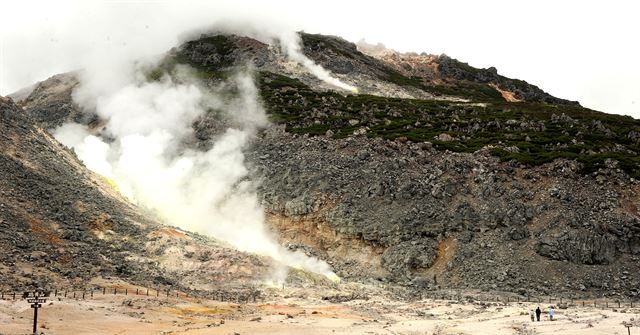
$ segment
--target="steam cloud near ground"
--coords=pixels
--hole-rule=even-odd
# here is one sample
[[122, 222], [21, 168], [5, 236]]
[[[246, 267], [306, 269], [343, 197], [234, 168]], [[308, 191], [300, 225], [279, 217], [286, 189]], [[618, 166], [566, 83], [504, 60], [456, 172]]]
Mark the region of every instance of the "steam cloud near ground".
[[[87, 167], [115, 182], [121, 193], [137, 204], [154, 210], [170, 223], [181, 228], [206, 234], [228, 242], [241, 250], [269, 256], [284, 264], [322, 274], [332, 279], [337, 278], [327, 263], [307, 256], [299, 251], [292, 252], [277, 244], [264, 225], [265, 217], [255, 190], [255, 184], [249, 177], [243, 152], [258, 129], [269, 124], [249, 67], [213, 89], [203, 87], [189, 75], [189, 69], [178, 67], [173, 76], [165, 76], [159, 81], [149, 82], [131, 60], [123, 58], [111, 63], [90, 64], [81, 74], [81, 84], [74, 92], [74, 101], [87, 110], [92, 110], [107, 123], [101, 136], [92, 135], [85, 126], [74, 123], [66, 124], [55, 130], [55, 137], [64, 144], [73, 148]], [[193, 135], [192, 124], [206, 113], [213, 110], [229, 119], [231, 126], [215, 139], [211, 147], [205, 150], [197, 150], [185, 144]], [[350, 90], [351, 87], [330, 76], [328, 72], [301, 54], [299, 45], [289, 45], [299, 41], [289, 37], [281, 40], [282, 47], [289, 57], [332, 85]], [[282, 269], [278, 269], [272, 279], [279, 281], [284, 279]]]

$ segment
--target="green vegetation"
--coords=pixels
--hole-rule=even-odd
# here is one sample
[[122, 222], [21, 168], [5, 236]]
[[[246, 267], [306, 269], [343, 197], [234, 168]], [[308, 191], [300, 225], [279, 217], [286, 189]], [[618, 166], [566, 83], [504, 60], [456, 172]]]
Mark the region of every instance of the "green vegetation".
[[486, 84], [470, 82], [459, 82], [448, 84], [437, 85], [424, 83], [423, 78], [413, 77], [409, 78], [395, 71], [389, 71], [388, 75], [385, 79], [390, 82], [402, 86], [408, 86], [417, 88], [433, 94], [436, 96], [454, 96], [476, 101], [503, 101], [502, 95], [494, 88]]
[[[640, 143], [632, 141], [629, 135], [631, 131], [640, 132], [640, 121], [630, 117], [601, 113], [575, 105], [554, 105], [524, 102], [507, 102], [479, 89], [473, 93], [482, 104], [470, 104], [446, 101], [403, 99], [364, 95], [340, 95], [333, 92], [315, 92], [298, 80], [263, 71], [260, 75], [260, 86], [263, 98], [273, 121], [286, 124], [289, 132], [301, 134], [319, 135], [331, 130], [334, 138], [342, 138], [353, 135], [354, 131], [367, 127], [366, 136], [383, 138], [392, 140], [402, 138], [415, 142], [431, 142], [436, 149], [458, 152], [473, 152], [487, 146], [493, 146], [492, 153], [504, 160], [510, 160], [529, 165], [540, 165], [558, 158], [574, 159], [583, 164], [583, 171], [587, 173], [602, 167], [607, 159], [617, 160], [620, 167], [633, 176], [640, 177]], [[437, 140], [440, 134], [447, 134], [455, 139], [451, 141]], [[466, 90], [465, 86], [457, 86], [461, 90]]]
[[[458, 152], [473, 152], [488, 146], [493, 154], [505, 161], [514, 161], [529, 165], [540, 165], [560, 158], [573, 159], [583, 164], [583, 172], [588, 173], [603, 167], [607, 159], [617, 160], [621, 168], [634, 177], [640, 177], [640, 121], [629, 117], [601, 113], [556, 99], [560, 104], [550, 104], [534, 102], [506, 102], [498, 91], [484, 82], [464, 80], [454, 80], [442, 85], [435, 85], [416, 77], [410, 78], [376, 63], [367, 64], [383, 74], [381, 79], [403, 86], [414, 87], [441, 96], [455, 96], [465, 98], [474, 103], [466, 103], [442, 100], [423, 100], [390, 98], [367, 95], [342, 95], [335, 92], [318, 92], [296, 79], [264, 71], [259, 73], [258, 78], [262, 98], [273, 122], [286, 125], [287, 131], [298, 134], [319, 135], [330, 133], [335, 138], [344, 138], [357, 133], [372, 137], [394, 140], [399, 139], [417, 142], [431, 142], [436, 149]], [[177, 64], [188, 64], [201, 79], [227, 77], [235, 65], [234, 45], [228, 36], [217, 35], [186, 43], [170, 55], [147, 75], [150, 80], [158, 80], [166, 73], [171, 73]], [[304, 43], [312, 48], [327, 48], [344, 57], [359, 57], [356, 51], [345, 47], [339, 40], [317, 35], [302, 34]], [[481, 75], [487, 70], [477, 69], [451, 59], [448, 64], [463, 77]], [[540, 91], [525, 82], [503, 78], [515, 86]]]

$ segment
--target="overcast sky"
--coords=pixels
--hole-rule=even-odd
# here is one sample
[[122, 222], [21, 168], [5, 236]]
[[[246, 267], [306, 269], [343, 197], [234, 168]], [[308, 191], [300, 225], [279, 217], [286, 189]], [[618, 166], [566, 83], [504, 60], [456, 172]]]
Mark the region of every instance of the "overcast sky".
[[163, 52], [176, 44], [180, 33], [222, 20], [248, 22], [254, 22], [258, 25], [341, 36], [353, 42], [363, 38], [372, 43], [380, 42], [396, 50], [446, 54], [477, 67], [495, 66], [501, 75], [526, 80], [559, 97], [579, 101], [584, 106], [610, 113], [625, 114], [640, 118], [640, 5], [635, 1], [612, 0], [604, 1], [500, 1], [496, 0], [422, 1], [275, 1], [46, 1], [0, 0], [0, 95], [4, 95], [54, 74], [82, 67], [87, 60], [96, 56], [137, 57]]

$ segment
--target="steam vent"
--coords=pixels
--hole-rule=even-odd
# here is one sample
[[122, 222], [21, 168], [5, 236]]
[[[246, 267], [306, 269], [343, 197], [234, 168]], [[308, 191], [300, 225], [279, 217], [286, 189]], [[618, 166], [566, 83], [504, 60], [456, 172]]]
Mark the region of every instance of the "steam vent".
[[[54, 65], [46, 70], [67, 69], [13, 93], [0, 86], [0, 211], [0, 334], [555, 334], [633, 334], [640, 325], [640, 120], [613, 110], [597, 111], [546, 92], [551, 83], [536, 79], [540, 86], [507, 77], [494, 67], [479, 68], [444, 54], [398, 52], [380, 44], [354, 43], [340, 37], [282, 30], [278, 25], [209, 24], [173, 32], [181, 36], [170, 43], [166, 32], [183, 20], [176, 9], [174, 23], [122, 23], [131, 33], [93, 33], [102, 25], [100, 13], [82, 36], [91, 34], [73, 66]], [[2, 67], [23, 70], [10, 47]], [[56, 49], [76, 42], [51, 37]], [[39, 66], [56, 63], [60, 53], [53, 52]], [[128, 39], [139, 30], [145, 41]], [[430, 34], [441, 34], [433, 25]]]

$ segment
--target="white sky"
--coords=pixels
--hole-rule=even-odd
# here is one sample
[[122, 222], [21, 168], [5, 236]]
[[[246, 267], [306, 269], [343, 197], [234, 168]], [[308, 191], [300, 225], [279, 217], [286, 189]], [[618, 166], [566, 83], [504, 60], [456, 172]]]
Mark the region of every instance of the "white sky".
[[502, 75], [525, 80], [558, 97], [580, 101], [583, 106], [610, 113], [625, 114], [640, 118], [640, 2], [629, 0], [587, 1], [508, 0], [406, 1], [318, 1], [247, 1], [40, 1], [0, 0], [0, 94], [4, 95], [54, 74], [82, 67], [87, 60], [97, 57], [135, 57], [163, 52], [176, 44], [178, 35], [186, 30], [215, 23], [220, 20], [257, 22], [263, 25], [341, 36], [353, 42], [363, 38], [372, 43], [380, 42], [397, 50], [446, 54], [477, 67], [495, 66]]

